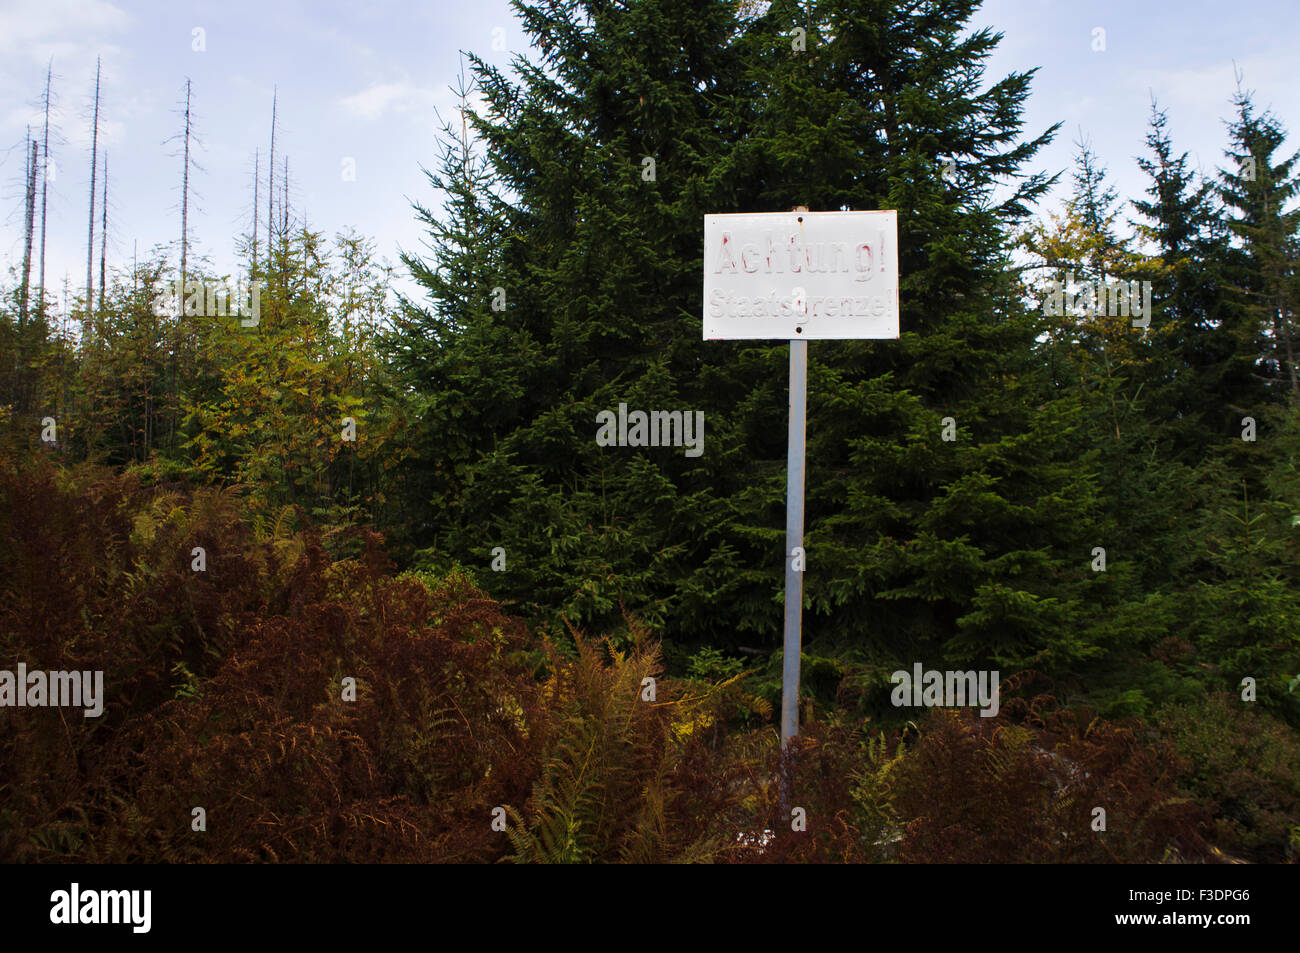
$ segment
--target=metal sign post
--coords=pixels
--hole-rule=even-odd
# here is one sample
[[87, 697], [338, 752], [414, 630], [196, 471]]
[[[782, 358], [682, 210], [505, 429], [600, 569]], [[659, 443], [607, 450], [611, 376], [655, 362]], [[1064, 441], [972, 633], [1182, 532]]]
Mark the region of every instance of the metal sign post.
[[783, 749], [798, 732], [798, 693], [800, 681], [803, 566], [795, 564], [797, 559], [802, 560], [803, 541], [805, 473], [806, 393], [808, 341], [793, 339], [790, 343], [789, 376], [789, 411], [787, 467], [786, 548], [784, 604], [784, 644], [781, 719], [781, 740]]

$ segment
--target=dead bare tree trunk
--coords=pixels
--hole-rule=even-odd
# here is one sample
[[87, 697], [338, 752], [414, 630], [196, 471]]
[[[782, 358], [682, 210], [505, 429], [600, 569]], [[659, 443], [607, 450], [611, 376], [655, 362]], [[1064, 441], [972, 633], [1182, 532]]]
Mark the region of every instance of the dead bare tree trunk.
[[[149, 342], [150, 359], [145, 377], [144, 418], [142, 460], [148, 460], [155, 424], [154, 416], [153, 373], [153, 354], [158, 341], [158, 315], [151, 306], [149, 310], [151, 324]], [[133, 246], [133, 293], [138, 286], [138, 241]]]
[[168, 392], [169, 402], [168, 447], [174, 449], [177, 418], [179, 414], [179, 402], [177, 380], [178, 351], [182, 340], [186, 338], [181, 332], [186, 314], [188, 242], [188, 207], [190, 160], [190, 144], [192, 129], [191, 100], [191, 81], [187, 78], [186, 83], [184, 113], [182, 192], [181, 215], [181, 238], [178, 281], [176, 298], [178, 307], [170, 351], [170, 360]]
[[255, 151], [254, 189], [253, 206], [253, 225], [251, 250], [250, 281], [255, 279], [256, 274], [258, 247], [258, 206], [259, 198], [258, 191], [260, 171], [260, 151]]
[[52, 72], [52, 57], [47, 67], [47, 79], [44, 96], [44, 115], [42, 169], [41, 182], [41, 223], [39, 289], [38, 311], [43, 318], [45, 310], [45, 285], [47, 198], [47, 189], [49, 173], [49, 127], [50, 91]]
[[103, 164], [103, 177], [101, 211], [101, 245], [99, 287], [99, 309], [101, 325], [103, 320], [106, 296], [106, 259], [108, 172], [107, 152], [105, 152]]
[[186, 83], [184, 147], [181, 220], [180, 275], [180, 294], [182, 298], [182, 314], [184, 310], [184, 298], [186, 294], [188, 195], [190, 160], [191, 112], [190, 110], [191, 82], [187, 79]]
[[273, 111], [271, 129], [270, 156], [268, 166], [268, 224], [267, 233], [268, 255], [268, 271], [270, 265], [273, 246], [274, 212], [273, 208], [274, 196], [274, 160], [277, 117], [278, 92], [273, 92]]
[[92, 125], [92, 170], [90, 188], [88, 227], [88, 246], [86, 284], [86, 308], [88, 316], [93, 310], [93, 279], [94, 221], [96, 178], [98, 161], [97, 147], [98, 119], [100, 92], [100, 61], [97, 57], [97, 63], [94, 106]]
[[288, 258], [289, 228], [289, 212], [288, 175], [289, 163], [285, 156], [283, 178], [282, 223], [280, 236], [286, 267]]
[[25, 195], [25, 221], [24, 254], [19, 301], [19, 332], [15, 343], [13, 371], [10, 380], [10, 402], [22, 412], [26, 410], [26, 366], [23, 356], [25, 337], [24, 332], [29, 309], [29, 299], [31, 283], [31, 267], [35, 198], [35, 184], [39, 160], [37, 143], [31, 139], [29, 128], [25, 145], [29, 143], [31, 148], [24, 150], [27, 165], [24, 183]]
[[31, 273], [35, 202], [35, 186], [39, 163], [38, 144], [30, 136], [30, 129], [27, 137], [30, 145], [25, 183], [25, 215], [24, 254], [20, 294], [19, 327], [20, 332], [24, 328], [29, 311], [29, 296], [31, 285]]

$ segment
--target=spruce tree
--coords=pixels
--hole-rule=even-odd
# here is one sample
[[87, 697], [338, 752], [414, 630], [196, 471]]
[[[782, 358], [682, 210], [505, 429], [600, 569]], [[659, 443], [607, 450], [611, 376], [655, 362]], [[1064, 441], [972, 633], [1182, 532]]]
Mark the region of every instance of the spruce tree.
[[1168, 331], [1155, 357], [1159, 370], [1149, 387], [1148, 406], [1164, 421], [1177, 452], [1190, 462], [1201, 459], [1211, 446], [1239, 428], [1239, 421], [1232, 420], [1229, 406], [1255, 404], [1258, 387], [1242, 371], [1231, 332], [1232, 308], [1227, 275], [1231, 255], [1228, 230], [1219, 207], [1215, 185], [1189, 168], [1186, 153], [1175, 155], [1165, 112], [1153, 102], [1146, 144], [1150, 154], [1137, 160], [1141, 170], [1151, 179], [1146, 190], [1149, 199], [1131, 201], [1144, 220], [1135, 224], [1139, 235], [1152, 246], [1163, 271], [1158, 322]]
[[[776, 2], [760, 13], [721, 4], [554, 2], [515, 5], [542, 55], [538, 63], [517, 62], [518, 81], [472, 57], [472, 69], [487, 106], [468, 122], [486, 164], [482, 183], [465, 174], [463, 142], [433, 180], [446, 202], [440, 216], [420, 207], [437, 259], [408, 261], [430, 300], [410, 303], [394, 345], [421, 415], [428, 522], [426, 562], [470, 566], [495, 596], [516, 600], [536, 618], [610, 629], [631, 609], [673, 641], [754, 646], [779, 641], [784, 494], [787, 344], [700, 341], [701, 233], [706, 213], [890, 208], [899, 210], [902, 340], [816, 342], [810, 350], [805, 614], [807, 643], [896, 665], [900, 659], [1029, 660], [1049, 650], [1062, 666], [1089, 652], [1069, 627], [1092, 584], [1086, 545], [1095, 489], [1073, 441], [1081, 422], [1077, 406], [1031, 413], [1052, 395], [1032, 347], [1041, 322], [1025, 309], [1008, 264], [1009, 231], [1051, 181], [1020, 171], [1054, 130], [1025, 140], [1020, 115], [1032, 74], [1016, 73], [985, 85], [981, 66], [1001, 35], [965, 29], [976, 3]], [[598, 447], [596, 414], [622, 404], [631, 409], [705, 411], [704, 453], [691, 459], [678, 448]], [[944, 417], [954, 418], [959, 439], [943, 441]], [[504, 571], [489, 568], [497, 546], [505, 550]], [[993, 202], [994, 188], [1010, 183], [1006, 199]]]
[[1300, 382], [1295, 365], [1297, 343], [1294, 328], [1296, 260], [1298, 256], [1297, 231], [1300, 226], [1300, 210], [1287, 207], [1300, 191], [1300, 176], [1295, 168], [1300, 152], [1287, 158], [1275, 155], [1285, 142], [1285, 130], [1269, 112], [1256, 115], [1250, 93], [1239, 90], [1233, 100], [1238, 113], [1230, 126], [1232, 167], [1221, 171], [1221, 195], [1231, 215], [1230, 226], [1239, 243], [1232, 273], [1233, 283], [1240, 296], [1241, 322], [1234, 329], [1243, 363], [1253, 357], [1253, 374], [1268, 381], [1274, 398], [1300, 398]]

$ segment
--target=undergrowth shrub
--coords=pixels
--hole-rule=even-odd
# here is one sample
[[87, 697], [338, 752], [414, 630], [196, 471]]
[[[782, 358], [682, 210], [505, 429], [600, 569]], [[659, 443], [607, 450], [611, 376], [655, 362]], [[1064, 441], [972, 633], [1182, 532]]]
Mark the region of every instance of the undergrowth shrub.
[[589, 639], [574, 630], [571, 656], [548, 644], [550, 676], [543, 688], [552, 728], [540, 776], [524, 809], [510, 808], [513, 826], [509, 831], [515, 862], [694, 862], [715, 860], [735, 850], [747, 777], [741, 762], [728, 756], [725, 723], [741, 704], [762, 709], [766, 703], [745, 693], [739, 673], [718, 682], [664, 679], [658, 646], [643, 626], [631, 619], [629, 647], [620, 650], [610, 639]]
[[[814, 706], [783, 759], [764, 676], [712, 651], [699, 651], [680, 679], [664, 676], [659, 645], [635, 618], [615, 637], [539, 638], [457, 572], [444, 578], [395, 573], [378, 535], [359, 530], [329, 547], [293, 507], [271, 520], [248, 517], [237, 490], [157, 484], [91, 467], [59, 469], [40, 459], [0, 464], [0, 667], [104, 672], [105, 714], [85, 719], [79, 709], [30, 708], [0, 710], [0, 861], [172, 862], [1140, 862], [1218, 858], [1206, 837], [1256, 860], [1294, 856], [1300, 751], [1284, 724], [1225, 702], [1164, 710], [1156, 727], [1106, 721], [1028, 691], [1030, 674], [1003, 679], [1001, 713], [987, 720], [971, 709], [932, 709], [905, 726], [882, 731], [862, 705]], [[827, 668], [843, 692], [853, 673]], [[206, 571], [192, 569], [194, 547], [206, 552]], [[194, 808], [205, 809], [206, 831], [193, 830]], [[1096, 807], [1105, 809], [1106, 830], [1093, 829]]]
[[1158, 715], [1159, 734], [1173, 743], [1180, 771], [1179, 787], [1188, 795], [1202, 801], [1214, 815], [1215, 843], [1227, 852], [1258, 862], [1300, 861], [1300, 739], [1288, 724], [1232, 694], [1219, 694], [1193, 704], [1168, 705]]
[[[982, 718], [974, 709], [932, 709], [922, 723], [918, 742], [898, 770], [892, 805], [906, 824], [896, 852], [901, 862], [1025, 863], [1030, 862], [1145, 863], [1206, 857], [1207, 812], [1177, 790], [1173, 756], [1168, 747], [1144, 741], [1140, 723], [1122, 724], [1098, 720], [1086, 709], [1057, 709], [1050, 695], [1005, 698], [998, 717]], [[1007, 680], [1003, 691], [1015, 692], [1016, 680]], [[1096, 808], [1104, 810], [1104, 830]]]

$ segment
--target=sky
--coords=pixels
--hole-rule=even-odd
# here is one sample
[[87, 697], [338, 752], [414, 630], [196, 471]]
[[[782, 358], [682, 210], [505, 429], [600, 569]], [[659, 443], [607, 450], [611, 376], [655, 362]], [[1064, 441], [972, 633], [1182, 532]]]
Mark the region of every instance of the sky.
[[[103, 58], [99, 149], [107, 151], [109, 174], [109, 268], [130, 269], [133, 252], [179, 241], [181, 161], [178, 141], [185, 82], [190, 79], [196, 146], [190, 215], [191, 255], [204, 254], [218, 270], [234, 271], [234, 237], [251, 225], [254, 150], [261, 149], [263, 192], [273, 93], [278, 97], [277, 178], [287, 155], [292, 208], [327, 235], [351, 228], [375, 240], [378, 254], [397, 264], [399, 249], [421, 251], [422, 233], [410, 203], [435, 201], [421, 167], [436, 168], [439, 116], [454, 116], [454, 86], [466, 50], [503, 67], [528, 45], [508, 0], [361, 0], [188, 2], [177, 0], [0, 0], [0, 273], [16, 269], [22, 260], [24, 143], [27, 125], [40, 135], [39, 99], [51, 57], [54, 76], [54, 173], [50, 186], [46, 284], [84, 286], [92, 97], [96, 57]], [[1139, 197], [1146, 181], [1133, 159], [1142, 154], [1152, 95], [1167, 112], [1175, 148], [1208, 173], [1221, 164], [1237, 70], [1260, 110], [1269, 108], [1291, 134], [1285, 154], [1300, 148], [1300, 86], [1294, 79], [1300, 8], [1288, 0], [1252, 0], [1242, 3], [1155, 0], [987, 0], [972, 22], [1006, 34], [987, 64], [986, 85], [1011, 72], [1038, 68], [1024, 115], [1026, 136], [1062, 121], [1062, 130], [1027, 171], [1067, 172], [1045, 208], [1054, 209], [1065, 196], [1076, 139], [1087, 136], [1122, 197]]]

